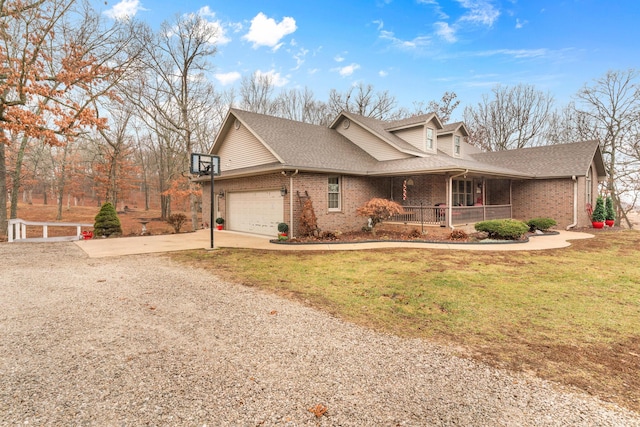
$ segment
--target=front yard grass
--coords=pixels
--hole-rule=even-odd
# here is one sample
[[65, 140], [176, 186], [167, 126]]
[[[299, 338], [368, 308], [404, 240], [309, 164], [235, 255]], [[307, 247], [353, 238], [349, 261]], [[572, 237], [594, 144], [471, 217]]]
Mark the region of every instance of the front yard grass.
[[640, 253], [640, 231], [600, 232], [594, 239], [574, 241], [569, 248], [536, 252], [502, 252], [408, 249], [325, 252], [291, 252], [242, 250], [190, 251], [172, 255], [176, 260], [207, 269], [228, 280], [268, 290], [329, 312], [336, 316], [366, 327], [407, 337], [417, 337], [451, 345], [466, 357], [472, 357], [498, 367], [527, 372], [566, 385], [573, 386], [640, 412]]

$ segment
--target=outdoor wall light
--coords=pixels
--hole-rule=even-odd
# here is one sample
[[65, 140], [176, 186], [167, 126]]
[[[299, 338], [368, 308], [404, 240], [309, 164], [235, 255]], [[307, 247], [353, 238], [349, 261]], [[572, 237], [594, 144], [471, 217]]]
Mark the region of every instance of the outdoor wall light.
[[476, 193], [480, 194], [481, 192], [482, 194], [482, 184], [480, 183], [478, 183]]
[[219, 198], [223, 198], [225, 197], [225, 193], [224, 190], [220, 190], [219, 195], [218, 193]]
[[284, 197], [287, 193], [287, 189], [285, 185], [284, 184], [280, 190], [280, 195]]

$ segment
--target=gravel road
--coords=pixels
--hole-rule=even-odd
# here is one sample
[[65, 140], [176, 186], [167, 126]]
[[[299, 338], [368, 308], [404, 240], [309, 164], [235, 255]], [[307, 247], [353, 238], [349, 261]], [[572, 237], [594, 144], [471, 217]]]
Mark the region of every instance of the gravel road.
[[[445, 348], [421, 341], [401, 339], [357, 327], [296, 303], [251, 288], [226, 283], [210, 275], [172, 263], [161, 255], [142, 255], [113, 258], [89, 259], [74, 243], [2, 244], [0, 253], [0, 425], [75, 425], [124, 426], [147, 425], [195, 426], [470, 426], [640, 426], [640, 415], [524, 375], [515, 375], [456, 357]], [[319, 418], [308, 409], [327, 409]]]

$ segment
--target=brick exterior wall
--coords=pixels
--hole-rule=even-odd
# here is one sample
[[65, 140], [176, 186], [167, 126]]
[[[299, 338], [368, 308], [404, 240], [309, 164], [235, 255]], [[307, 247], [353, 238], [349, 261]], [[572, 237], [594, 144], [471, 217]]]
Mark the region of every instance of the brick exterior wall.
[[[373, 197], [389, 198], [390, 179], [352, 176], [340, 176], [341, 196], [341, 209], [337, 211], [328, 211], [328, 179], [330, 175], [301, 173], [293, 175], [293, 187], [290, 189], [290, 178], [279, 173], [266, 175], [234, 179], [215, 181], [215, 213], [214, 218], [218, 216], [227, 217], [226, 200], [217, 196], [221, 191], [226, 192], [272, 190], [279, 190], [283, 185], [287, 187], [288, 193], [283, 199], [283, 206], [284, 222], [288, 223], [293, 230], [292, 237], [297, 234], [304, 199], [300, 199], [297, 194], [308, 195], [313, 204], [314, 211], [318, 221], [318, 226], [322, 231], [341, 232], [360, 230], [366, 223], [366, 219], [357, 215], [356, 209]], [[208, 222], [210, 207], [210, 186], [209, 182], [203, 182], [203, 193], [202, 200], [203, 222]], [[290, 217], [291, 213], [290, 204], [291, 200], [293, 204], [293, 228]]]
[[[284, 184], [288, 189], [289, 179], [280, 173], [272, 174], [235, 179], [223, 180], [214, 180], [215, 206], [214, 219], [219, 216], [223, 218], [227, 218], [226, 200], [218, 196], [222, 190], [224, 193], [231, 192], [253, 190], [279, 190]], [[210, 217], [210, 182], [202, 182], [203, 189], [202, 192], [202, 214], [203, 222], [207, 222]], [[286, 215], [288, 214], [288, 194], [283, 200], [283, 207], [286, 207], [285, 211], [285, 221], [287, 221]]]
[[514, 219], [526, 221], [533, 218], [542, 217], [546, 217], [554, 219], [557, 223], [557, 228], [565, 228], [573, 222], [573, 210], [574, 184], [571, 179], [551, 179], [549, 180], [539, 180], [517, 181], [513, 181], [512, 192], [513, 202], [512, 211], [512, 215]]
[[389, 198], [404, 206], [420, 206], [421, 202], [425, 206], [434, 206], [438, 203], [443, 204], [447, 202], [446, 187], [448, 178], [443, 175], [422, 175], [420, 176], [410, 176], [406, 178], [407, 180], [412, 179], [413, 185], [407, 185], [407, 198], [403, 201], [403, 183], [405, 178], [401, 178], [397, 177], [392, 179], [392, 196], [387, 195], [383, 197]]
[[[289, 193], [282, 198], [284, 219], [293, 231], [293, 235], [297, 234], [302, 207], [298, 192], [302, 195], [308, 194], [313, 204], [319, 227], [322, 231], [341, 232], [360, 230], [366, 223], [366, 219], [357, 215], [356, 209], [372, 198], [377, 197], [392, 199], [405, 206], [432, 205], [446, 202], [446, 177], [442, 175], [427, 175], [411, 177], [415, 185], [407, 187], [407, 199], [403, 200], [403, 177], [387, 178], [378, 178], [341, 175], [341, 209], [337, 211], [328, 211], [328, 174], [299, 173], [293, 176], [293, 187], [290, 189], [290, 178], [280, 173], [273, 173], [268, 175], [216, 181], [215, 186], [216, 211], [214, 217], [227, 217], [225, 198], [218, 197], [219, 191], [228, 192], [252, 190], [279, 190], [284, 184]], [[512, 217], [524, 221], [537, 217], [549, 217], [556, 220], [559, 228], [565, 228], [573, 222], [574, 181], [569, 179], [514, 181], [509, 190], [509, 180], [487, 180], [486, 194], [488, 205], [499, 204], [508, 204], [510, 190], [512, 195]], [[578, 185], [577, 227], [588, 227], [591, 223], [585, 209], [586, 181], [585, 177], [579, 177], [577, 181]], [[209, 182], [203, 182], [203, 222], [208, 222], [209, 214]], [[594, 178], [592, 188], [594, 199], [597, 192], [597, 183]], [[290, 202], [293, 203], [293, 225], [290, 216]]]

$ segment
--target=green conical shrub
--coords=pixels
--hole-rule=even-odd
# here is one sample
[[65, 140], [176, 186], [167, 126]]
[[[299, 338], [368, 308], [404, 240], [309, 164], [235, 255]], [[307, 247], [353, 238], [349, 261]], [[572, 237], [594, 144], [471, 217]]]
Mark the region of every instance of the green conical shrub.
[[109, 202], [105, 202], [102, 206], [95, 218], [94, 229], [94, 234], [97, 236], [103, 236], [108, 237], [112, 235], [122, 235], [122, 227], [116, 211], [112, 204]]
[[611, 197], [607, 197], [606, 199], [605, 206], [605, 212], [606, 220], [610, 220], [612, 221], [616, 219], [615, 211], [613, 206], [613, 202]]
[[605, 220], [605, 214], [604, 201], [602, 197], [598, 196], [595, 207], [592, 214], [592, 221], [595, 222], [604, 222]]

